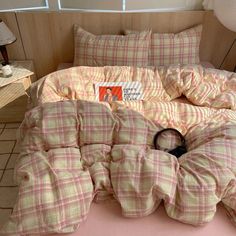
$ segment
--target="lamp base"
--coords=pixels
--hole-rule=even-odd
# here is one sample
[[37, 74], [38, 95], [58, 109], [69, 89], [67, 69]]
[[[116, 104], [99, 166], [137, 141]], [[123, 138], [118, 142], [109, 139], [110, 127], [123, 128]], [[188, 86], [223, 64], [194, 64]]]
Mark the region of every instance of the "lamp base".
[[4, 45], [2, 46], [0, 46], [0, 51], [4, 60], [2, 63], [2, 65], [6, 65], [9, 64], [8, 54], [7, 53], [6, 46]]

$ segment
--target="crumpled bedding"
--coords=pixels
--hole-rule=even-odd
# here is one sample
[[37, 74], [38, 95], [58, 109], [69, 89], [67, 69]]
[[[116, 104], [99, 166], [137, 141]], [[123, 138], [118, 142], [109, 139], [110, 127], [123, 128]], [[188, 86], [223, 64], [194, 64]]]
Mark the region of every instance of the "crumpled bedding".
[[[141, 217], [152, 213], [163, 200], [167, 214], [172, 218], [193, 225], [202, 225], [212, 220], [216, 211], [216, 205], [222, 201], [233, 223], [236, 225], [236, 74], [210, 69], [205, 69], [200, 66], [171, 66], [164, 68], [107, 67], [99, 68], [77, 67], [50, 74], [35, 84], [31, 91], [32, 107], [27, 113], [20, 129], [21, 152], [15, 167], [15, 178], [19, 185], [19, 196], [10, 220], [0, 231], [6, 235], [30, 235], [56, 232], [63, 233], [74, 232], [87, 217], [92, 200], [101, 201], [114, 198], [120, 203], [123, 215], [127, 217]], [[92, 83], [104, 81], [141, 81], [145, 100], [125, 102], [101, 103], [96, 102]], [[188, 152], [178, 159], [166, 152], [153, 149], [152, 141], [156, 132], [167, 127], [177, 128], [185, 136]], [[167, 137], [168, 142], [172, 145], [177, 141]], [[181, 98], [185, 95], [187, 102]]]

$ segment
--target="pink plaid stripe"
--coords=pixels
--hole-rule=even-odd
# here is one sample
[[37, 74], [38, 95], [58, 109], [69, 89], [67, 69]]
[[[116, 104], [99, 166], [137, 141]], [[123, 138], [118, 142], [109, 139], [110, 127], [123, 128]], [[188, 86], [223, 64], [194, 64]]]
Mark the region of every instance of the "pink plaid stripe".
[[88, 107], [88, 102], [84, 101], [81, 101], [78, 105], [78, 111], [82, 122], [80, 124], [80, 144], [81, 146], [89, 144], [104, 144], [111, 145], [112, 143], [113, 132], [112, 132], [116, 124], [115, 120], [110, 112], [110, 109], [106, 106], [101, 106], [98, 110], [97, 103], [91, 103]]
[[186, 137], [189, 149], [190, 152], [181, 157], [179, 163], [181, 167], [178, 173], [178, 182], [176, 191], [178, 192], [172, 200], [165, 204], [167, 213], [171, 217], [186, 223], [201, 225], [212, 220], [216, 211], [216, 205], [222, 200], [225, 205], [231, 209], [230, 212], [234, 218], [235, 217], [234, 213], [235, 209], [235, 197], [236, 183], [235, 179], [236, 167], [236, 162], [235, 158], [236, 152], [236, 128], [235, 123], [228, 122], [226, 123], [222, 121], [217, 124], [213, 123], [204, 124], [197, 126], [190, 130]]
[[77, 26], [75, 26], [75, 52], [74, 65], [81, 66], [95, 66], [116, 65], [123, 66], [121, 65], [140, 66], [146, 66], [148, 63], [148, 52], [150, 37], [151, 32], [147, 31], [139, 34], [127, 36], [117, 35], [102, 35], [96, 36], [88, 32]]
[[178, 168], [178, 164], [177, 160], [167, 153], [162, 151], [145, 150], [145, 147], [133, 145], [115, 145], [112, 150], [111, 179], [116, 196], [121, 205], [123, 214], [128, 217], [138, 217], [145, 216], [153, 212], [158, 206], [162, 199], [167, 199], [172, 198], [175, 193], [176, 181], [176, 172]]
[[[20, 154], [18, 163], [15, 168], [15, 174], [20, 185], [17, 205], [14, 209], [11, 219], [8, 223], [8, 234], [12, 235], [16, 234], [25, 235], [40, 234], [54, 232], [71, 232], [86, 218], [93, 196], [93, 187], [90, 175], [88, 171], [83, 169], [80, 160], [80, 153], [78, 149], [74, 148], [63, 148], [59, 149], [52, 149], [47, 152], [43, 151], [32, 152], [31, 154]], [[15, 220], [21, 224], [17, 229], [14, 223]]]
[[[202, 27], [203, 26], [199, 25], [176, 34], [170, 33], [153, 33], [151, 37], [151, 42], [149, 52], [149, 65], [154, 66], [168, 66], [174, 64], [199, 64], [200, 60], [199, 59], [199, 49], [201, 37]], [[126, 29], [125, 34], [131, 35], [138, 32], [127, 30]]]
[[94, 184], [94, 200], [97, 202], [101, 201], [106, 200], [112, 197], [114, 192], [113, 191], [110, 179], [110, 163], [111, 157], [110, 155], [111, 147], [107, 145], [101, 144], [93, 144], [91, 145], [82, 146], [81, 149], [81, 153], [83, 164], [87, 166]]
[[[150, 149], [154, 134], [161, 128], [159, 124], [155, 125], [156, 113], [149, 120], [132, 109], [118, 109], [113, 113], [106, 105], [87, 101], [63, 101], [65, 102], [49, 103], [31, 110], [21, 128], [24, 135], [22, 139], [33, 140], [27, 138], [33, 125], [43, 137], [39, 140], [40, 145], [35, 145], [24, 146], [15, 169], [15, 174], [20, 185], [18, 202], [14, 209], [11, 219], [2, 231], [9, 234], [18, 233], [25, 234], [59, 232], [72, 232], [87, 216], [90, 204], [94, 197], [96, 201], [108, 199], [114, 195], [121, 205], [123, 214], [129, 217], [138, 217], [148, 215], [157, 208], [161, 200], [163, 200], [169, 216], [180, 221], [196, 225], [203, 224], [211, 220], [215, 213], [217, 202], [223, 201], [234, 219], [235, 204], [236, 144], [236, 117], [233, 121], [225, 116], [232, 111], [224, 109], [216, 110], [214, 119], [197, 122], [185, 133], [189, 152], [182, 156], [179, 161], [170, 154], [162, 151]], [[58, 147], [45, 135], [49, 131], [44, 127], [54, 128], [54, 122], [61, 121], [67, 130], [68, 121], [72, 127], [79, 127], [77, 132], [79, 136], [68, 129], [69, 136], [76, 137], [77, 141], [72, 144], [69, 142], [65, 143], [64, 138], [60, 138], [58, 144], [62, 142], [62, 147]], [[168, 105], [166, 113], [172, 107]], [[22, 222], [18, 226], [15, 222]], [[60, 111], [71, 111], [66, 113]]]
[[[96, 97], [94, 93], [94, 83], [108, 81], [113, 82], [140, 81], [143, 88], [143, 101], [118, 102], [114, 103], [114, 107], [128, 106], [142, 113], [146, 105], [159, 102], [168, 102], [177, 98], [184, 94], [189, 101], [196, 105], [207, 107], [224, 108], [236, 109], [236, 103], [234, 93], [236, 91], [235, 74], [227, 72], [204, 68], [200, 66], [188, 65], [184, 66], [174, 65], [167, 67], [162, 67], [157, 69], [153, 68], [117, 67], [77, 67], [57, 72], [45, 77], [33, 86], [31, 91], [32, 97], [32, 106], [36, 106], [45, 103], [66, 100], [79, 100], [95, 101]], [[198, 114], [202, 117], [201, 108], [198, 108]], [[198, 119], [198, 116], [192, 117], [192, 119]], [[203, 113], [205, 113], [205, 109], [202, 109]], [[146, 116], [148, 113], [142, 114]]]

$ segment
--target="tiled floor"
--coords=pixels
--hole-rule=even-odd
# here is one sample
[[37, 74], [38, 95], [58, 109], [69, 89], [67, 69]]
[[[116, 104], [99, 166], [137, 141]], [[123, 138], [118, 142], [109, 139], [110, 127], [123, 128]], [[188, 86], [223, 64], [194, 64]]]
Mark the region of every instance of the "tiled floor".
[[13, 180], [13, 174], [15, 162], [18, 155], [18, 150], [16, 138], [17, 130], [20, 124], [18, 123], [12, 123], [6, 124], [0, 123], [0, 227], [7, 220], [13, 209], [14, 204], [17, 196], [18, 191], [18, 187], [16, 185]]

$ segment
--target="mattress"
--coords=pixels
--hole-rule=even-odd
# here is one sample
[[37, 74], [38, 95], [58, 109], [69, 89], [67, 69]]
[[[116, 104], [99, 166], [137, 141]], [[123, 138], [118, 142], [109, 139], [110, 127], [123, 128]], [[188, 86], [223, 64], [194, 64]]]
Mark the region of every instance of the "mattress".
[[[117, 236], [128, 236], [132, 235], [139, 236], [183, 236], [187, 235], [196, 236], [204, 236], [209, 235], [220, 236], [224, 235], [229, 236], [234, 236], [236, 228], [232, 225], [226, 216], [226, 212], [220, 204], [214, 219], [214, 220], [206, 225], [201, 227], [196, 227], [181, 223], [173, 220], [168, 217], [165, 212], [164, 206], [161, 204], [157, 211], [146, 217], [135, 219], [128, 219], [121, 216], [121, 210], [119, 204], [113, 200], [108, 202], [100, 203], [99, 204], [93, 203], [90, 210], [90, 213], [87, 219], [80, 227], [77, 232], [70, 234], [65, 234], [68, 236], [104, 236], [108, 235]], [[53, 234], [52, 236], [56, 236], [59, 234]]]

